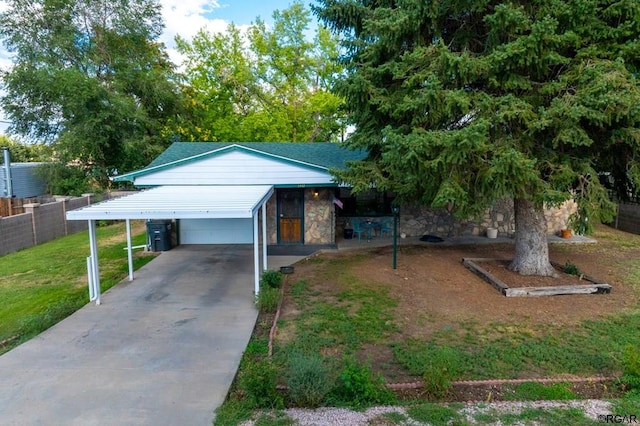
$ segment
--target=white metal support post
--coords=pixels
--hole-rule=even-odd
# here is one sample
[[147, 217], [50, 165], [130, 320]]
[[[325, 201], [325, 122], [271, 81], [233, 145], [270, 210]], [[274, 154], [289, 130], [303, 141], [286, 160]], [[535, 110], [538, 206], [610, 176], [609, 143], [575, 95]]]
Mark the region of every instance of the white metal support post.
[[126, 226], [127, 248], [128, 257], [129, 277], [129, 281], [133, 281], [134, 277], [133, 258], [133, 250], [132, 245], [131, 228], [130, 219], [126, 219]]
[[256, 211], [253, 216], [253, 230], [254, 252], [254, 292], [256, 296], [259, 294], [259, 243], [258, 238], [259, 234], [258, 229], [258, 215]]
[[263, 269], [265, 272], [268, 268], [267, 261], [267, 231], [266, 212], [267, 214], [266, 207], [266, 200], [262, 206], [262, 233], [263, 255]]
[[91, 259], [90, 261], [91, 267], [88, 272], [89, 276], [89, 281], [90, 301], [96, 300], [96, 305], [100, 305], [100, 280], [98, 255], [97, 244], [96, 229], [95, 220], [88, 220], [89, 230], [90, 254]]

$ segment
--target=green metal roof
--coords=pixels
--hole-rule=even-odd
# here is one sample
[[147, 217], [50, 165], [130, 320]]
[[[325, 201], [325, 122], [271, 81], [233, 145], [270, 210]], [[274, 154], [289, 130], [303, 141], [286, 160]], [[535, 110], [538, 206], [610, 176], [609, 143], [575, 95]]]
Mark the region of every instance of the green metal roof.
[[114, 177], [114, 181], [131, 181], [136, 177], [160, 170], [169, 168], [223, 153], [234, 149], [241, 150], [298, 164], [304, 167], [325, 169], [327, 170], [332, 168], [341, 169], [345, 168], [348, 161], [362, 160], [366, 155], [366, 151], [360, 150], [352, 151], [337, 143], [319, 142], [303, 143], [281, 142], [175, 142], [146, 167], [137, 171]]

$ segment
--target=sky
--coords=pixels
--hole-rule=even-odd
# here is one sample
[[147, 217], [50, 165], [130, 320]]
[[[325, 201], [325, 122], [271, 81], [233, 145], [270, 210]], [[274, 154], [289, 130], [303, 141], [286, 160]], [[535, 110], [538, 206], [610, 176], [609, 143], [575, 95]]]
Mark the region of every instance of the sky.
[[[179, 62], [180, 58], [174, 49], [175, 45], [173, 41], [176, 35], [180, 35], [184, 39], [190, 40], [202, 27], [212, 32], [224, 31], [227, 25], [233, 22], [238, 26], [246, 26], [255, 21], [256, 17], [260, 17], [268, 25], [272, 20], [273, 11], [285, 9], [292, 4], [294, 0], [220, 0], [216, 1], [196, 0], [158, 0], [162, 6], [165, 29], [161, 39], [167, 47], [171, 59], [175, 62]], [[6, 69], [11, 66], [10, 54], [0, 45], [0, 68]], [[7, 119], [0, 109], [0, 134], [4, 134], [8, 126]], [[6, 11], [6, 1], [0, 0], [0, 12]], [[313, 2], [307, 1], [303, 2], [308, 5]]]

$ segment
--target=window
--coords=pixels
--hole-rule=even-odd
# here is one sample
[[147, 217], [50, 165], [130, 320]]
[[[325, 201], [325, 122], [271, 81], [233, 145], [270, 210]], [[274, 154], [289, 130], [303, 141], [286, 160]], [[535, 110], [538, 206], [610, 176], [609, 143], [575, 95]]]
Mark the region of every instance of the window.
[[388, 192], [384, 192], [373, 190], [352, 194], [350, 188], [338, 188], [336, 191], [336, 197], [340, 199], [344, 205], [344, 209], [338, 209], [338, 215], [343, 217], [358, 216], [366, 216], [370, 217], [381, 216], [388, 216], [392, 215], [392, 203], [395, 198], [395, 194]]

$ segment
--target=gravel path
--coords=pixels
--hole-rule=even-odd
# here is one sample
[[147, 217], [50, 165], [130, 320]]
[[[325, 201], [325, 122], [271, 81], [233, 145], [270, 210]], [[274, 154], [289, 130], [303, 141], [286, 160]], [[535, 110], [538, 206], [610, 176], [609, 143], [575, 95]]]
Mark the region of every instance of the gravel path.
[[[475, 424], [474, 416], [478, 414], [488, 414], [494, 416], [510, 413], [516, 414], [526, 408], [550, 409], [555, 408], [578, 408], [582, 410], [586, 417], [596, 421], [600, 415], [611, 414], [611, 403], [600, 400], [575, 400], [573, 401], [543, 401], [517, 402], [471, 403], [464, 406], [459, 412], [469, 424]], [[370, 425], [370, 421], [388, 413], [397, 413], [407, 416], [405, 407], [395, 406], [371, 407], [362, 413], [342, 408], [322, 408], [314, 410], [304, 409], [288, 409], [283, 411], [287, 416], [296, 421], [298, 426], [365, 426]], [[420, 426], [425, 424], [410, 419], [401, 424], [408, 426]], [[249, 421], [241, 424], [241, 426], [253, 426], [255, 422]]]

